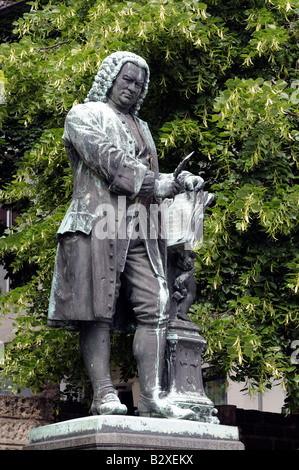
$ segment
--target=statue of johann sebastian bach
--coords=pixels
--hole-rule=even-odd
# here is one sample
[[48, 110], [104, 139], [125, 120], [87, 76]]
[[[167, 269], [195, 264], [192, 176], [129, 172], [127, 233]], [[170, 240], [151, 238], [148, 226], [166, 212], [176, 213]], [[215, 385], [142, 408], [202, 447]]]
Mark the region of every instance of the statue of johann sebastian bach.
[[[121, 291], [127, 299], [134, 314], [136, 327], [133, 347], [138, 369], [141, 392], [138, 410], [139, 416], [156, 416], [170, 418], [193, 419], [193, 411], [174, 406], [161, 391], [161, 379], [166, 341], [166, 330], [168, 318], [168, 291], [165, 271], [166, 261], [166, 243], [158, 234], [154, 237], [133, 236], [130, 230], [133, 217], [126, 214], [126, 236], [118, 237], [117, 230], [118, 202], [119, 196], [124, 196], [128, 207], [135, 203], [143, 204], [147, 212], [150, 204], [160, 204], [162, 199], [186, 190], [199, 190], [203, 184], [203, 179], [184, 170], [177, 178], [172, 174], [159, 174], [156, 149], [147, 124], [136, 116], [147, 93], [150, 75], [148, 65], [141, 57], [129, 52], [120, 51], [112, 54], [103, 61], [85, 103], [74, 106], [66, 117], [63, 139], [73, 172], [74, 182], [72, 201], [58, 231], [58, 243], [49, 308], [48, 323], [52, 326], [79, 329], [81, 351], [94, 394], [91, 408], [92, 414], [125, 414], [127, 410], [125, 405], [121, 403], [112, 384], [109, 367], [110, 353], [110, 332], [113, 328], [117, 300]], [[101, 207], [114, 207], [115, 220], [111, 220], [111, 236], [97, 237], [97, 224], [103, 215]]]

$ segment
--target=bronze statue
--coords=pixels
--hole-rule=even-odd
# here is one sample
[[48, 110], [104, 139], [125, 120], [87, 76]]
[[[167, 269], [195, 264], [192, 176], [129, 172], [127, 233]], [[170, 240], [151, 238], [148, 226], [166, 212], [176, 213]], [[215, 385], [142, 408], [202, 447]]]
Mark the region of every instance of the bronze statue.
[[196, 282], [194, 276], [195, 273], [194, 260], [196, 256], [195, 252], [191, 250], [186, 250], [183, 246], [168, 251], [168, 283], [170, 303], [169, 312], [169, 319], [179, 319], [185, 321], [191, 321], [187, 315], [195, 297], [196, 291]]
[[[166, 273], [166, 240], [161, 234], [161, 227], [152, 223], [149, 211], [153, 205], [160, 206], [162, 200], [185, 190], [199, 190], [203, 185], [203, 179], [184, 170], [179, 175], [159, 173], [156, 148], [147, 124], [136, 116], [147, 93], [150, 73], [147, 63], [140, 57], [132, 53], [120, 51], [112, 54], [103, 61], [86, 101], [72, 108], [66, 118], [63, 139], [73, 172], [74, 184], [72, 201], [58, 231], [58, 246], [53, 278], [48, 320], [49, 325], [79, 330], [81, 350], [94, 393], [91, 410], [93, 414], [126, 414], [127, 408], [120, 402], [111, 381], [109, 368], [110, 352], [110, 331], [116, 328], [118, 311], [121, 317], [122, 324], [135, 323], [134, 354], [137, 362], [141, 393], [138, 409], [138, 415], [194, 419], [194, 412], [189, 409], [183, 409], [171, 403], [161, 388], [161, 380], [166, 341], [166, 331], [169, 314], [169, 298]], [[123, 294], [134, 314], [131, 318], [120, 298]]]

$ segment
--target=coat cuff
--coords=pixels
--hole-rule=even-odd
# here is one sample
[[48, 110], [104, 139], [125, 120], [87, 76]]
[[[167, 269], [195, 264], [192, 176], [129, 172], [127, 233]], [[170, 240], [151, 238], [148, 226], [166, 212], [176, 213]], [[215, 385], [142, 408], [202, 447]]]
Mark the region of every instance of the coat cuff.
[[130, 199], [134, 199], [138, 194], [142, 186], [145, 176], [147, 172], [147, 167], [140, 162], [134, 158], [124, 155], [121, 159], [120, 163], [115, 173], [113, 180], [109, 186], [109, 190], [124, 195], [128, 196]]

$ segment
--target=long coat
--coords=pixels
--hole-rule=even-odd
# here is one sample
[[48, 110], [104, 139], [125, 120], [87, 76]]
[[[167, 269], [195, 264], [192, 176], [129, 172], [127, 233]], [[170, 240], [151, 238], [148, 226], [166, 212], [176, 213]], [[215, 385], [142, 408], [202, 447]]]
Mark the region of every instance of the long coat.
[[[58, 231], [58, 248], [53, 277], [48, 319], [52, 326], [56, 321], [68, 323], [84, 320], [112, 318], [115, 313], [116, 297], [118, 276], [124, 269], [130, 238], [128, 234], [128, 226], [132, 221], [132, 217], [127, 217], [127, 210], [129, 206], [136, 208], [136, 204], [142, 202], [147, 209], [147, 215], [151, 203], [160, 204], [152, 197], [141, 200], [138, 195], [151, 161], [151, 168], [156, 179], [164, 177], [159, 172], [156, 148], [147, 124], [134, 116], [147, 146], [136, 155], [134, 139], [123, 115], [102, 102], [90, 102], [74, 106], [66, 117], [63, 139], [73, 172], [74, 182], [72, 201]], [[166, 243], [158, 234], [159, 228], [147, 217], [147, 233], [144, 238], [146, 248], [155, 275], [165, 277], [166, 261]], [[72, 255], [69, 247], [65, 248], [61, 258], [62, 244], [66, 245], [68, 236], [74, 242], [76, 234], [80, 234], [80, 239], [93, 239], [92, 245], [88, 240], [90, 253], [84, 260], [86, 250], [81, 242], [79, 254]], [[66, 278], [64, 263], [72, 263], [72, 280]], [[103, 236], [103, 220], [107, 220], [107, 211], [110, 216], [107, 236]], [[137, 158], [142, 155], [151, 158]], [[96, 268], [92, 268], [86, 264], [91, 264]]]

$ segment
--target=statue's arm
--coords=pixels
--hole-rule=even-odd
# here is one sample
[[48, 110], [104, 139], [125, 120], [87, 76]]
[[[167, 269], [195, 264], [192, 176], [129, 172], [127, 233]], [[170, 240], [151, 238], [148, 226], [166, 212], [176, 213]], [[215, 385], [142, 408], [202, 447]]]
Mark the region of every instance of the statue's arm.
[[110, 184], [110, 189], [118, 193], [133, 198], [140, 192], [141, 188], [145, 186], [149, 187], [148, 192], [153, 191], [154, 185], [154, 179], [152, 174], [149, 182], [149, 176], [148, 167], [129, 155], [122, 149], [113, 144], [109, 134], [104, 130], [96, 116], [88, 109], [83, 105], [77, 105], [68, 114], [66, 118], [63, 139], [66, 146], [73, 147], [84, 163], [96, 173], [96, 175], [107, 180]]

